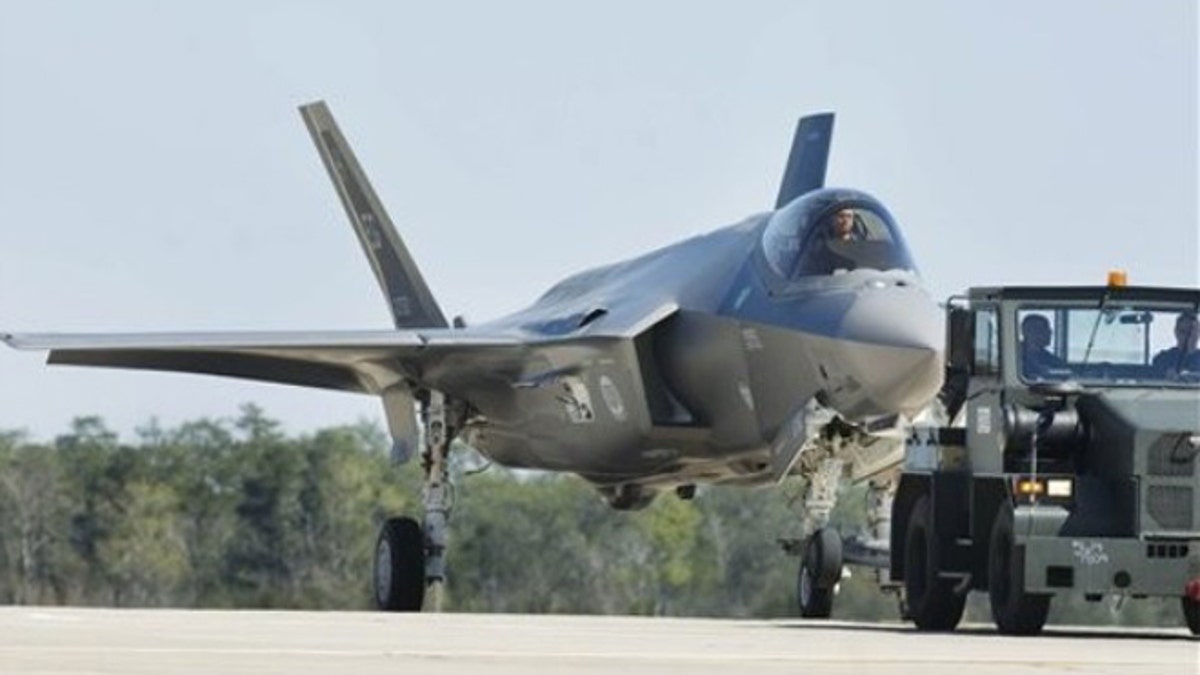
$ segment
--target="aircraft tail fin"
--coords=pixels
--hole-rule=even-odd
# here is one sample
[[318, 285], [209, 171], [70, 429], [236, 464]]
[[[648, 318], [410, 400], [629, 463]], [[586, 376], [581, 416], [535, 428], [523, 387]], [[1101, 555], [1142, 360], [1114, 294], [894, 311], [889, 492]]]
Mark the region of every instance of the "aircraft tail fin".
[[799, 196], [824, 186], [825, 177], [834, 120], [834, 113], [822, 113], [803, 117], [799, 120], [775, 207], [780, 208]]
[[447, 321], [422, 276], [325, 103], [317, 101], [299, 107], [302, 116], [388, 302], [397, 328], [447, 328]]

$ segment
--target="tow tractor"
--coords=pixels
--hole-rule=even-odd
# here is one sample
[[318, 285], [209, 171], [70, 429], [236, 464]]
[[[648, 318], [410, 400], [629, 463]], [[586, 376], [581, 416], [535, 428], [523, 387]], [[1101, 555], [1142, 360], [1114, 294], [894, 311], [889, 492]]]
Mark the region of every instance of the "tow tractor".
[[951, 631], [960, 623], [969, 591], [987, 592], [994, 622], [1003, 634], [1032, 635], [1042, 632], [1053, 597], [1077, 593], [1095, 602], [1107, 596], [1179, 598], [1186, 624], [1194, 635], [1200, 635], [1200, 414], [1199, 289], [1131, 287], [1115, 272], [1106, 287], [977, 287], [947, 302], [946, 380], [939, 397], [941, 423], [912, 426], [902, 465], [893, 481], [886, 553], [855, 540], [810, 539], [802, 555], [801, 576], [836, 583], [843, 562], [878, 567], [884, 586], [900, 592], [903, 615], [923, 631]]

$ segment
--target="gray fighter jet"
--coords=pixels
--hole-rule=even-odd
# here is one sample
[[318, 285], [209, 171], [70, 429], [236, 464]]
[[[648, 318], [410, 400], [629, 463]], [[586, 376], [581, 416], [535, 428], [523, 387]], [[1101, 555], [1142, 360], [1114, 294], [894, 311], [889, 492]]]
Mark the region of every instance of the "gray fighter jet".
[[807, 476], [806, 519], [810, 536], [799, 579], [802, 613], [827, 617], [834, 583], [841, 573], [841, 541], [824, 527], [840, 477], [867, 478], [899, 463], [903, 420], [927, 407], [942, 385], [941, 324], [935, 302], [923, 288], [899, 227], [883, 204], [862, 191], [823, 187], [834, 115], [807, 116], [799, 122], [774, 210], [623, 262], [580, 273], [556, 284], [524, 311], [477, 326], [449, 324], [323, 101], [302, 106], [300, 110], [387, 300], [397, 330], [367, 331], [134, 334], [6, 334], [3, 341], [19, 349], [49, 350], [49, 363], [190, 372], [357, 392], [381, 397], [397, 460], [420, 452], [426, 476], [423, 519], [389, 519], [378, 537], [374, 588], [380, 609], [421, 610], [428, 587], [443, 580], [449, 506], [447, 454], [456, 438], [503, 466], [575, 473], [592, 483], [617, 510], [642, 508], [664, 489], [690, 499], [697, 483], [768, 484], [797, 473]]

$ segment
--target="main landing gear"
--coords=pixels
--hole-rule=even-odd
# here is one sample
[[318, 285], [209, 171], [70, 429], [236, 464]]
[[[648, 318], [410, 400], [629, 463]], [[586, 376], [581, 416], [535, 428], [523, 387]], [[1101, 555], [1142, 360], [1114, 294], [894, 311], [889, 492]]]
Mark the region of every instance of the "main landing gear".
[[424, 425], [422, 463], [425, 475], [422, 497], [424, 516], [422, 524], [409, 517], [392, 518], [384, 523], [377, 540], [374, 561], [374, 594], [376, 605], [381, 611], [418, 612], [426, 605], [426, 596], [431, 595], [430, 609], [440, 610], [442, 589], [445, 579], [445, 556], [448, 536], [447, 527], [453, 501], [447, 461], [450, 437], [448, 432], [446, 402], [443, 393], [434, 391], [421, 398], [421, 420]]

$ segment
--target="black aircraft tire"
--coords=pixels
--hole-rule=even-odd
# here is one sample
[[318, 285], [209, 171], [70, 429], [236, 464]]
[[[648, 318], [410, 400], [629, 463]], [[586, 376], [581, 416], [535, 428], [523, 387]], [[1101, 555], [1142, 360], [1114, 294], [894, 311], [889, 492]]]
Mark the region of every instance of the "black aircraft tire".
[[1186, 624], [1190, 631], [1193, 635], [1200, 636], [1200, 601], [1194, 600], [1186, 596], [1181, 598], [1182, 609]]
[[840, 534], [832, 528], [822, 528], [808, 538], [802, 558], [797, 579], [797, 598], [801, 616], [805, 618], [829, 618], [831, 614], [835, 587], [841, 577], [842, 567], [842, 544]]
[[939, 543], [932, 524], [932, 515], [929, 496], [922, 496], [915, 504], [910, 514], [905, 540], [904, 574], [907, 615], [920, 631], [953, 631], [961, 620], [965, 606], [965, 594], [955, 593], [953, 580], [940, 578], [938, 574], [940, 557]]
[[420, 612], [424, 600], [425, 586], [425, 562], [424, 537], [421, 526], [413, 518], [401, 517], [387, 520], [380, 531], [375, 551], [375, 566], [373, 580], [373, 589], [377, 608], [383, 611], [398, 612]]
[[1000, 633], [1008, 635], [1037, 635], [1042, 631], [1047, 619], [1051, 595], [1024, 593], [1024, 572], [1015, 544], [1012, 506], [1005, 504], [999, 508], [991, 531], [988, 556], [988, 590], [993, 619]]

